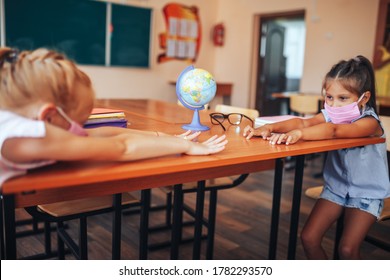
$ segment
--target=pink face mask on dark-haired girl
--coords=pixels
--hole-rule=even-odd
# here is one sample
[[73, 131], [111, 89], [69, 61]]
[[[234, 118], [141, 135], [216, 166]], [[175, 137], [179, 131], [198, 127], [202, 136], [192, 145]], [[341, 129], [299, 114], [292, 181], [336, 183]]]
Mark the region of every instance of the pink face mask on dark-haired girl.
[[361, 113], [358, 104], [362, 99], [364, 97], [364, 93], [358, 100], [358, 101], [352, 103], [341, 107], [335, 107], [329, 106], [325, 101], [324, 107], [326, 112], [332, 123], [337, 124], [348, 124], [352, 122], [354, 120], [360, 117]]
[[57, 107], [57, 110], [61, 115], [63, 117], [70, 123], [70, 127], [69, 127], [68, 131], [76, 135], [81, 136], [88, 136], [87, 132], [83, 129], [83, 127], [68, 117], [64, 111], [59, 107]]

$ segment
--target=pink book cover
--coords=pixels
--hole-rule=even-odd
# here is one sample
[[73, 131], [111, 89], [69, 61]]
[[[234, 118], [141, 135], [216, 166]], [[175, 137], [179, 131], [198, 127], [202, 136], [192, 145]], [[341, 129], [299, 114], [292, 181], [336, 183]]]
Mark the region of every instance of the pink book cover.
[[92, 114], [100, 114], [115, 113], [119, 113], [124, 111], [119, 109], [102, 108], [96, 107], [95, 109], [94, 107], [91, 113]]

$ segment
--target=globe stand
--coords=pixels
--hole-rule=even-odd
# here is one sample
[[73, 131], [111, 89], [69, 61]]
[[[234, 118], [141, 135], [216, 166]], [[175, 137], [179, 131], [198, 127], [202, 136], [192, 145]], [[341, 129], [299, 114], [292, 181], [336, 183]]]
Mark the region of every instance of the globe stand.
[[187, 130], [196, 131], [206, 131], [210, 129], [209, 127], [201, 124], [200, 122], [199, 111], [198, 109], [194, 109], [194, 112], [192, 122], [189, 124], [183, 125], [182, 128]]

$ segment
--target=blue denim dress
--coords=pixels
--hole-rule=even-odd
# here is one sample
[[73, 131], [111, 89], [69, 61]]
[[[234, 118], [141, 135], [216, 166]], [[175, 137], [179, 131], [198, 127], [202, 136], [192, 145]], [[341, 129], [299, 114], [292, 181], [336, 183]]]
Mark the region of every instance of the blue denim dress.
[[[387, 157], [387, 153], [386, 142], [383, 143], [344, 149], [329, 152], [326, 161], [324, 169], [324, 186], [334, 193], [342, 197], [361, 198], [382, 199], [390, 196], [390, 187]], [[371, 107], [366, 107], [361, 116], [351, 122], [354, 122], [366, 116], [372, 116], [380, 122], [379, 118]], [[325, 110], [321, 110], [325, 118], [326, 122], [331, 122]], [[380, 137], [385, 138], [385, 133]]]

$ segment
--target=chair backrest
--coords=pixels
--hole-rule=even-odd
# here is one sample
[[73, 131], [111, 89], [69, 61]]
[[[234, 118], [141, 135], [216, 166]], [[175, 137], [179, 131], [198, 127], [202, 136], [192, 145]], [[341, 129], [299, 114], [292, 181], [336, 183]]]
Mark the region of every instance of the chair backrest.
[[321, 100], [321, 96], [320, 95], [308, 94], [299, 94], [295, 95], [291, 95], [290, 98], [290, 110], [297, 113], [302, 116], [311, 115], [317, 114], [319, 110], [319, 101]]
[[385, 198], [384, 200], [384, 204], [382, 212], [379, 218], [380, 222], [381, 221], [389, 220], [390, 218], [390, 198]]
[[381, 115], [379, 116], [383, 127], [386, 135], [386, 137], [387, 151], [390, 152], [390, 116], [387, 116]]
[[[209, 103], [208, 103], [204, 105], [204, 107], [206, 110], [210, 109], [210, 107]], [[179, 101], [181, 100], [177, 100], [177, 104], [183, 107], [185, 106]]]
[[258, 110], [254, 109], [245, 108], [241, 107], [237, 107], [228, 105], [221, 104], [217, 104], [215, 108], [215, 112], [218, 112], [226, 114], [233, 113], [240, 113], [245, 115], [249, 117], [254, 120], [260, 115]]

